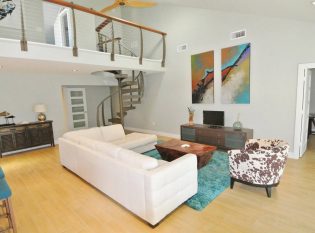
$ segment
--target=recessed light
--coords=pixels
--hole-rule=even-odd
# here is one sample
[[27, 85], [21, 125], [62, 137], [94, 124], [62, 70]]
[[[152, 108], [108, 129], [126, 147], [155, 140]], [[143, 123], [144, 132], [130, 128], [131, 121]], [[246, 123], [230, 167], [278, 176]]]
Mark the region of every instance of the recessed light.
[[80, 70], [75, 69], [71, 70], [74, 72], [78, 72]]
[[315, 1], [312, 1], [311, 4], [315, 6]]

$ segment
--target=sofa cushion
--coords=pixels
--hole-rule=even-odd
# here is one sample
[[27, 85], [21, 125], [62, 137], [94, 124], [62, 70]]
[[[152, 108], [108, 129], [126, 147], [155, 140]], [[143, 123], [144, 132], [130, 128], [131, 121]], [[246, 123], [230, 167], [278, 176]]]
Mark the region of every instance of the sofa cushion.
[[157, 140], [157, 136], [155, 135], [139, 133], [130, 133], [132, 134], [128, 134], [123, 138], [118, 140], [112, 141], [112, 143], [119, 146], [127, 149], [131, 149], [151, 143], [156, 142]]
[[155, 168], [159, 166], [157, 159], [137, 153], [133, 151], [125, 149], [120, 149], [122, 150], [118, 151], [117, 159], [126, 164], [135, 168], [143, 169], [147, 170]]
[[102, 133], [103, 140], [109, 142], [117, 140], [125, 137], [125, 133], [123, 128], [121, 124], [115, 124], [115, 125], [100, 127], [101, 135]]
[[94, 128], [85, 129], [73, 131], [68, 132], [63, 135], [63, 137], [74, 142], [79, 143], [80, 139], [80, 137], [84, 137], [95, 140], [102, 141], [103, 141], [103, 138], [100, 130], [98, 127], [94, 127]]
[[95, 149], [96, 151], [101, 153], [102, 154], [109, 155], [114, 158], [116, 158], [118, 154], [119, 151], [123, 149], [122, 148], [110, 143], [104, 142], [99, 142], [95, 144]]
[[64, 138], [71, 141], [75, 143], [78, 143], [79, 145], [80, 137], [81, 137], [79, 133], [79, 131], [71, 131], [66, 133], [63, 135], [63, 139]]
[[101, 131], [99, 127], [94, 127], [92, 128], [87, 129], [83, 130], [80, 130], [80, 136], [82, 136], [86, 137], [90, 139], [101, 141], [103, 141], [103, 139]]
[[102, 142], [95, 140], [82, 136], [80, 136], [79, 138], [78, 136], [78, 141], [80, 145], [87, 147], [93, 150], [97, 149], [96, 148], [96, 145], [100, 143], [102, 143]]

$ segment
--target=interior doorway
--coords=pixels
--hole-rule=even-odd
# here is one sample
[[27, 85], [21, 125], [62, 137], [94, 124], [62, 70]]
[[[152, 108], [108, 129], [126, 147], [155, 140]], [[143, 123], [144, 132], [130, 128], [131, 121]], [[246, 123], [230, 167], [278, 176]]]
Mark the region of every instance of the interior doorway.
[[[298, 78], [297, 91], [296, 114], [295, 130], [294, 147], [294, 154], [297, 158], [302, 157], [306, 150], [309, 136], [312, 132], [311, 117], [314, 111], [315, 114], [315, 62], [310, 64], [303, 64], [299, 65]], [[311, 84], [313, 80], [313, 85]]]
[[88, 128], [88, 121], [87, 108], [86, 93], [85, 88], [65, 88], [66, 94], [66, 99], [68, 111], [68, 120], [69, 128], [72, 130], [80, 129], [84, 128]]

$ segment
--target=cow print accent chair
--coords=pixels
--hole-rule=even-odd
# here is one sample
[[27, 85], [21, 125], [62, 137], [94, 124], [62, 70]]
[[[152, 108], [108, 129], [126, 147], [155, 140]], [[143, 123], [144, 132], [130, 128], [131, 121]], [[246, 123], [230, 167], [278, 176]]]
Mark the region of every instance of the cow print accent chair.
[[259, 187], [264, 187], [269, 198], [271, 197], [271, 188], [279, 184], [280, 178], [283, 173], [286, 162], [288, 157], [289, 145], [285, 142], [281, 140], [255, 139], [248, 139], [245, 144], [245, 149], [241, 150], [232, 150], [228, 151], [229, 157], [229, 168], [231, 180], [230, 187], [232, 190], [235, 181], [246, 184]]

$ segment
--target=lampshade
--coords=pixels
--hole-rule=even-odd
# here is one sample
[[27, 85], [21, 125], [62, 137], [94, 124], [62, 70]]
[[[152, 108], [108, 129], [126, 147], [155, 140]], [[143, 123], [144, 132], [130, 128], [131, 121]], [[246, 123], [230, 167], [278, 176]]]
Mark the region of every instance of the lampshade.
[[33, 111], [37, 113], [41, 113], [46, 112], [46, 108], [45, 104], [36, 104], [35, 106], [34, 104]]

